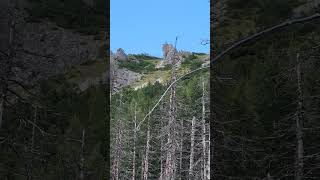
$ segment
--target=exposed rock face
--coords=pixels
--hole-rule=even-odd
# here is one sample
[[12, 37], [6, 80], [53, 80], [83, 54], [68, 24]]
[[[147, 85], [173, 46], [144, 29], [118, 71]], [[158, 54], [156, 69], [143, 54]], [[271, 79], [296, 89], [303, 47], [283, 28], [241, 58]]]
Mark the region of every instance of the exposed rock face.
[[115, 56], [111, 51], [110, 56], [110, 72], [111, 90], [112, 94], [118, 92], [121, 88], [125, 87], [138, 80], [141, 78], [141, 75], [132, 71], [125, 69], [123, 69], [119, 68], [118, 63], [118, 62], [115, 58]]
[[112, 93], [116, 93], [117, 92], [122, 88], [127, 86], [141, 79], [141, 75], [132, 71], [126, 69], [122, 69], [120, 68], [116, 70], [114, 75], [112, 89]]
[[[29, 15], [23, 10], [26, 3], [18, 3], [19, 6], [14, 10], [16, 17], [2, 16], [1, 21], [1, 32], [5, 33], [6, 36], [1, 37], [1, 42], [8, 42], [9, 32], [10, 27], [8, 22], [14, 21], [16, 25], [15, 27], [16, 33], [12, 35], [15, 51], [14, 49], [15, 56], [13, 61], [23, 65], [23, 67], [17, 67], [13, 70], [17, 80], [28, 82], [33, 82], [47, 78], [53, 75], [61, 74], [67, 72], [73, 66], [81, 64], [87, 61], [94, 60], [100, 57], [101, 47], [105, 45], [104, 38], [98, 40], [93, 36], [82, 35], [71, 30], [69, 30], [59, 27], [54, 23], [43, 20], [39, 22], [30, 22], [26, 20]], [[8, 43], [3, 43], [0, 50], [4, 50], [8, 47]], [[1, 4], [3, 10], [8, 9], [8, 5], [4, 4]]]
[[[26, 23], [23, 27], [22, 36], [23, 48], [28, 51], [33, 52], [38, 54], [53, 55], [55, 60], [52, 62], [48, 62], [48, 60], [43, 58], [33, 58], [32, 64], [31, 62], [28, 67], [34, 71], [40, 70], [46, 72], [42, 72], [49, 75], [66, 72], [68, 70], [74, 65], [82, 64], [87, 61], [96, 59], [99, 54], [99, 47], [103, 45], [103, 41], [96, 41], [93, 36], [83, 36], [74, 32], [60, 28], [56, 26], [52, 23], [46, 22], [41, 23]], [[25, 60], [33, 57], [25, 55]]]
[[181, 63], [182, 58], [180, 53], [178, 53], [175, 47], [174, 48], [172, 44], [165, 43], [163, 46], [163, 60], [165, 60], [161, 63], [162, 65], [160, 66], [163, 66], [167, 64], [173, 64], [174, 59], [176, 61], [176, 65], [178, 65], [178, 67]]
[[115, 55], [115, 59], [119, 61], [124, 61], [128, 60], [128, 56], [127, 55], [122, 48], [119, 48], [116, 53]]
[[162, 48], [163, 52], [163, 59], [166, 59], [168, 54], [170, 50], [174, 48], [171, 44], [165, 43]]

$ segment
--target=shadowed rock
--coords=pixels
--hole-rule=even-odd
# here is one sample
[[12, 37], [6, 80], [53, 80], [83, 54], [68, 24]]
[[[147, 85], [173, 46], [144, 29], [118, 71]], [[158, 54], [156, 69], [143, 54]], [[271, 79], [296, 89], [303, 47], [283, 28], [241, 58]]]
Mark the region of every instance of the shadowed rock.
[[119, 48], [116, 53], [115, 55], [115, 59], [119, 61], [124, 61], [128, 60], [128, 56], [127, 55], [122, 48]]

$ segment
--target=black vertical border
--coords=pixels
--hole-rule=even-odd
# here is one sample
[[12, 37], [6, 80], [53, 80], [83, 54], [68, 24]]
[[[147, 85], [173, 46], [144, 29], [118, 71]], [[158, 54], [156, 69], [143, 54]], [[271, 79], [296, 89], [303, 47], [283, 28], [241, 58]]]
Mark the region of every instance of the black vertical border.
[[216, 0], [210, 0], [210, 70], [209, 68], [210, 86], [209, 90], [210, 94], [210, 117], [209, 121], [210, 127], [210, 179], [214, 179], [215, 177], [214, 175], [215, 173], [214, 159], [215, 155], [214, 157], [215, 150], [214, 152], [215, 142], [215, 126], [214, 124], [215, 120], [213, 103], [214, 83], [213, 78], [214, 80], [213, 74], [214, 76], [213, 69], [213, 62], [211, 62], [214, 57], [215, 57], [214, 44], [214, 29], [213, 25], [214, 19], [214, 1]]
[[105, 143], [104, 143], [106, 147], [105, 156], [106, 159], [105, 160], [106, 166], [105, 164], [106, 175], [105, 179], [107, 180], [110, 179], [110, 133], [110, 94], [111, 90], [110, 77], [110, 0], [105, 0], [107, 1], [106, 6], [107, 11], [106, 16], [106, 21], [107, 25], [106, 32], [106, 49], [107, 67], [108, 72], [107, 76], [106, 95], [106, 107], [105, 105], [106, 111], [106, 130]]

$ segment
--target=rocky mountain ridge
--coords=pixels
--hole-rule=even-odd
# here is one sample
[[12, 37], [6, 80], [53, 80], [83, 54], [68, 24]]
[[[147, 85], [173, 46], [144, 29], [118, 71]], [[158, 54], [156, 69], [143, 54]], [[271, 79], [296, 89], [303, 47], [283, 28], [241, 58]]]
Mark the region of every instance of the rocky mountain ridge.
[[[209, 60], [209, 55], [196, 56], [192, 53], [187, 51], [178, 51], [170, 44], [165, 43], [162, 48], [163, 52], [163, 55], [162, 59], [147, 59], [145, 60], [137, 58], [132, 59], [128, 57], [128, 56], [122, 48], [119, 48], [115, 54], [111, 52], [110, 55], [110, 70], [111, 88], [113, 93], [117, 93], [123, 88], [128, 86], [132, 86], [136, 90], [144, 87], [150, 83], [153, 84], [156, 82], [162, 83], [166, 83], [170, 76], [171, 68], [167, 68], [166, 69], [167, 65], [172, 65], [173, 61], [173, 58], [175, 58], [177, 62], [177, 66], [178, 74], [182, 75], [188, 71], [188, 67], [182, 67], [182, 64], [190, 58], [192, 57], [196, 59], [190, 61], [192, 62], [199, 62], [203, 65], [208, 64]], [[143, 64], [145, 62], [151, 63], [154, 67], [152, 71], [144, 73], [140, 72], [141, 73], [135, 72], [120, 65], [123, 63], [128, 63], [135, 66], [139, 66], [139, 64]]]

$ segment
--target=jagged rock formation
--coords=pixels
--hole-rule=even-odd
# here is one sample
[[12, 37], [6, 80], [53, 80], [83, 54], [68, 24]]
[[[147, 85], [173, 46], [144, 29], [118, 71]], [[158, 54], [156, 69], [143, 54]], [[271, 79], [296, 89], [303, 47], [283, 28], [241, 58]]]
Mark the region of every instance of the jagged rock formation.
[[156, 68], [160, 68], [164, 67], [164, 66], [169, 64], [173, 64], [173, 60], [175, 57], [176, 63], [176, 64], [179, 68], [180, 64], [181, 66], [182, 54], [178, 53], [175, 47], [174, 48], [172, 44], [165, 43], [162, 48], [163, 52], [163, 61], [160, 62], [156, 67]]
[[127, 86], [136, 81], [140, 79], [142, 75], [126, 69], [120, 68], [119, 67], [117, 59], [115, 58], [116, 54], [115, 56], [111, 51], [110, 56], [110, 72], [111, 90], [112, 94], [116, 93], [117, 92], [122, 88]]
[[116, 56], [114, 58], [119, 61], [124, 61], [128, 60], [128, 57], [124, 50], [121, 48], [119, 48], [114, 56]]
[[174, 48], [172, 44], [165, 43], [165, 45], [164, 43], [162, 48], [163, 54], [163, 59], [167, 59], [167, 56], [170, 51], [170, 50]]
[[175, 57], [178, 58], [180, 60], [182, 59], [181, 56], [183, 54], [179, 53], [178, 52], [175, 47], [174, 48], [172, 44], [165, 43], [163, 46], [163, 58], [166, 62], [167, 60], [167, 64], [172, 64], [173, 56], [177, 56]]

